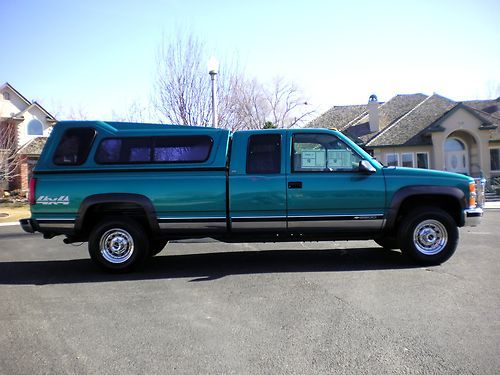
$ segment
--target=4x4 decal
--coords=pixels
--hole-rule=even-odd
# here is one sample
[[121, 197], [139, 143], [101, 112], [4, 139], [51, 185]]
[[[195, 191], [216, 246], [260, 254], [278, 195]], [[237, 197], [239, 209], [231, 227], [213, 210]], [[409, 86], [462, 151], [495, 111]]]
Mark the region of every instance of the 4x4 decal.
[[42, 195], [38, 198], [36, 202], [37, 204], [48, 205], [67, 205], [70, 203], [69, 196], [64, 196], [62, 195], [58, 197], [52, 198], [51, 197]]

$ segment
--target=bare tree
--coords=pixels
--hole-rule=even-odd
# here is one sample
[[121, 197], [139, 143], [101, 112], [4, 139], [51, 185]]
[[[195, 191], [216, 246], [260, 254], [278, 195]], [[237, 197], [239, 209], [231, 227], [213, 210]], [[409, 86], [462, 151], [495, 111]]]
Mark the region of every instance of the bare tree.
[[234, 93], [234, 98], [241, 127], [249, 129], [256, 129], [266, 127], [288, 128], [304, 124], [314, 112], [314, 111], [304, 98], [302, 92], [294, 83], [286, 81], [283, 77], [279, 77], [274, 79], [271, 85], [267, 87], [261, 84], [255, 79], [245, 82], [237, 87]]
[[54, 115], [55, 117], [60, 120], [68, 120], [81, 121], [88, 120], [90, 117], [88, 113], [84, 108], [80, 106], [76, 108], [74, 107], [70, 107], [64, 110], [62, 106], [60, 106], [55, 108]]
[[[158, 51], [156, 64], [157, 70], [154, 87], [153, 103], [160, 116], [160, 121], [186, 125], [210, 126], [211, 114], [211, 103], [210, 82], [205, 64], [207, 58], [205, 44], [192, 35], [178, 33], [173, 41], [164, 39]], [[287, 128], [303, 124], [309, 117], [314, 112], [303, 97], [301, 90], [294, 84], [282, 78], [276, 78], [268, 88], [255, 79], [246, 79], [235, 64], [221, 64], [221, 69], [218, 75], [218, 126], [232, 130], [247, 129], [260, 129], [270, 122], [274, 127]]]
[[500, 97], [500, 82], [498, 81], [491, 80], [487, 82], [486, 93], [487, 93], [487, 97], [491, 99], [496, 99]]
[[205, 52], [204, 44], [191, 34], [187, 36], [179, 32], [174, 41], [163, 40], [157, 55], [157, 73], [154, 88], [155, 92], [153, 102], [155, 107], [161, 116], [161, 121], [165, 120], [174, 124], [207, 126], [210, 119], [210, 95], [207, 74], [204, 70]]
[[20, 169], [21, 159], [18, 150], [17, 128], [16, 125], [12, 123], [4, 122], [0, 127], [0, 190], [7, 187], [8, 183], [12, 181], [20, 175]]
[[242, 80], [237, 83], [231, 93], [230, 99], [233, 104], [232, 110], [233, 109], [235, 120], [233, 130], [248, 129], [259, 129], [263, 127], [266, 121], [266, 114], [268, 110], [263, 86], [255, 79], [251, 80]]
[[269, 114], [267, 120], [272, 122], [276, 126], [280, 128], [289, 128], [301, 125], [310, 118], [314, 111], [309, 104], [296, 84], [287, 81], [282, 77], [276, 77], [273, 82], [271, 89], [265, 90], [265, 97], [269, 110]]
[[127, 108], [126, 114], [121, 114], [113, 110], [111, 116], [114, 121], [137, 122], [138, 123], [151, 122], [152, 115], [150, 107], [146, 104], [141, 103], [139, 100], [134, 100]]

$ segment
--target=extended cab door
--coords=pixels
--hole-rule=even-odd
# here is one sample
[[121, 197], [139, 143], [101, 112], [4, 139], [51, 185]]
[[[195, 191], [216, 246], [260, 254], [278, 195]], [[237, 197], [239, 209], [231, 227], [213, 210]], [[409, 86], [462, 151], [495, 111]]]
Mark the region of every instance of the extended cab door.
[[286, 141], [286, 130], [267, 130], [265, 131], [246, 131], [236, 132], [233, 136], [229, 173], [229, 213], [231, 221], [231, 227], [234, 232], [257, 231], [274, 231], [278, 232], [286, 230]]
[[289, 130], [290, 144], [290, 153], [287, 180], [288, 218], [288, 230], [301, 232], [316, 231], [328, 232], [343, 231], [375, 231], [381, 229], [384, 217], [385, 195], [385, 186], [383, 173], [379, 166], [372, 166], [374, 171], [360, 170], [359, 163], [362, 159], [367, 159], [368, 155], [358, 150], [345, 138], [341, 134], [327, 130]]

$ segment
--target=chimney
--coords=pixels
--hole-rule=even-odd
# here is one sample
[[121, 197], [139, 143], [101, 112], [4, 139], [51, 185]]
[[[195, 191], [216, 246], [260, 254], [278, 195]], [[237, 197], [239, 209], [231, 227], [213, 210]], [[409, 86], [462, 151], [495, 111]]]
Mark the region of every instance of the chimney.
[[369, 98], [368, 105], [369, 120], [369, 124], [370, 132], [377, 132], [380, 130], [379, 125], [379, 105], [378, 100], [376, 95], [372, 94]]

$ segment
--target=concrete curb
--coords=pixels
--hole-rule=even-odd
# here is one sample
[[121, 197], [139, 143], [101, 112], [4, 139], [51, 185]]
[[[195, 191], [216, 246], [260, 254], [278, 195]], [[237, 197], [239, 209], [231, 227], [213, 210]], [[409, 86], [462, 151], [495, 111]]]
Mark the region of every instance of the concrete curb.
[[0, 227], [7, 226], [11, 226], [20, 225], [20, 223], [18, 222], [7, 222], [3, 223], [0, 223]]
[[484, 208], [487, 209], [500, 209], [500, 202], [486, 202]]

